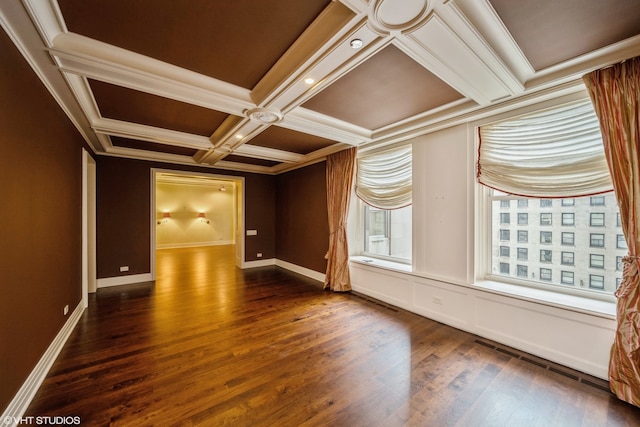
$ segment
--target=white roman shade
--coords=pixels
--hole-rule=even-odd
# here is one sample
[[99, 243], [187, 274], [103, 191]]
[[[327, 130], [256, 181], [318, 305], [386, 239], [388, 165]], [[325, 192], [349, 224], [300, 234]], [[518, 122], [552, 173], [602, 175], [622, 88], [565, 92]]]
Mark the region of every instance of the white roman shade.
[[412, 150], [411, 145], [405, 145], [401, 147], [365, 155], [358, 159], [357, 166], [355, 191], [357, 196], [370, 206], [382, 209], [396, 209], [410, 205], [412, 201]]
[[478, 156], [477, 177], [480, 183], [508, 194], [532, 197], [578, 197], [611, 191], [613, 187], [605, 157], [599, 123], [591, 102], [586, 100], [538, 112], [515, 119], [486, 125], [480, 128], [480, 144]]

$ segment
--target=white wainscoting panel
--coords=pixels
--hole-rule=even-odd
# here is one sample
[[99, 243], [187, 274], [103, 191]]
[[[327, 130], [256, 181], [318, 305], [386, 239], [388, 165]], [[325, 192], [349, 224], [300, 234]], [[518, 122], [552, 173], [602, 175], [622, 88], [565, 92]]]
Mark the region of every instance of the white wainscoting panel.
[[434, 280], [417, 274], [377, 267], [361, 262], [352, 262], [350, 266], [353, 290], [360, 293], [454, 327], [529, 353], [603, 379], [608, 379], [609, 352], [614, 338], [616, 322], [610, 315], [567, 309], [547, 304], [543, 301], [534, 301], [501, 294], [492, 290], [484, 290], [478, 286], [461, 284], [452, 279], [450, 284], [441, 278]]

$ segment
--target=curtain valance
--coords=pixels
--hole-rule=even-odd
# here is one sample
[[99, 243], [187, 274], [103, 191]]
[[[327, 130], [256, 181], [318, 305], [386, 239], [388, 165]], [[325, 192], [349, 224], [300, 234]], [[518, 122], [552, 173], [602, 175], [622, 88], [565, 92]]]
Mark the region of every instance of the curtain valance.
[[574, 197], [590, 195], [611, 191], [613, 188], [604, 152], [598, 119], [589, 100], [586, 100], [557, 107], [511, 120], [491, 124], [480, 127], [480, 143], [478, 157], [477, 174], [478, 182], [509, 194], [533, 197]]
[[396, 209], [410, 205], [412, 201], [412, 153], [411, 144], [400, 147], [364, 156], [358, 159], [357, 164], [355, 191], [357, 196], [369, 205], [382, 209]]

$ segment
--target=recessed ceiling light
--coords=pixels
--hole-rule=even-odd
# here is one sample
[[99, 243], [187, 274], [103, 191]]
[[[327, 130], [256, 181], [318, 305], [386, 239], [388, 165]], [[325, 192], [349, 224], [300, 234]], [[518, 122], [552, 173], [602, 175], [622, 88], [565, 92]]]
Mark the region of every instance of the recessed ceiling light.
[[312, 85], [316, 81], [312, 78], [309, 77], [304, 80], [304, 82], [308, 85]]
[[364, 42], [360, 39], [359, 39], [355, 38], [357, 39], [352, 39], [350, 42], [350, 46], [354, 49], [360, 49], [364, 44]]
[[234, 137], [239, 140], [243, 138], [243, 135], [239, 134], [238, 134]]

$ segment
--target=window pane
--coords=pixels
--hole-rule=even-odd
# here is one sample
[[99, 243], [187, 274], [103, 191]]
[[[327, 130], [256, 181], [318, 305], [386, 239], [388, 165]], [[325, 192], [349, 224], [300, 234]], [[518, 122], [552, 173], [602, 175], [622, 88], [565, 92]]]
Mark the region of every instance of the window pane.
[[540, 225], [552, 225], [552, 213], [544, 212], [546, 213], [540, 213]]
[[518, 220], [518, 225], [527, 225], [528, 223], [528, 213], [518, 213], [517, 222]]
[[528, 231], [524, 230], [518, 230], [517, 233], [517, 241], [520, 242], [528, 242]]
[[562, 225], [569, 226], [571, 226], [575, 224], [575, 213], [568, 213], [564, 212], [563, 211], [561, 219]]
[[604, 227], [605, 225], [605, 214], [601, 212], [596, 212], [598, 213], [591, 213], [590, 216], [590, 226], [595, 227]]
[[575, 241], [575, 233], [573, 232], [562, 232], [561, 236], [562, 240], [562, 245], [566, 245], [573, 246]]
[[[597, 200], [593, 206], [591, 196], [552, 201], [551, 207], [540, 199], [530, 199], [526, 208], [520, 198], [501, 194], [492, 200], [492, 257], [491, 272], [499, 276], [501, 280], [522, 284], [554, 286], [560, 290], [564, 287], [569, 287], [573, 290], [597, 290], [612, 294], [622, 273], [617, 264], [619, 258], [627, 254], [625, 238], [613, 220], [617, 215], [617, 205], [613, 192], [604, 196], [604, 204]], [[507, 224], [501, 224], [501, 214], [507, 214], [514, 220]], [[508, 208], [501, 208], [505, 198], [512, 200]], [[507, 258], [518, 260], [507, 267], [500, 264], [509, 264]], [[523, 221], [526, 213], [527, 225], [518, 224]], [[599, 275], [604, 278], [600, 283]]]
[[380, 209], [365, 205], [365, 253], [372, 255], [380, 255], [386, 257], [396, 258], [404, 261], [411, 260], [411, 243], [412, 211], [411, 206], [393, 210], [388, 210]]

